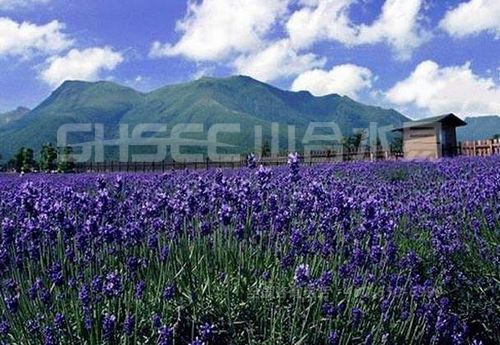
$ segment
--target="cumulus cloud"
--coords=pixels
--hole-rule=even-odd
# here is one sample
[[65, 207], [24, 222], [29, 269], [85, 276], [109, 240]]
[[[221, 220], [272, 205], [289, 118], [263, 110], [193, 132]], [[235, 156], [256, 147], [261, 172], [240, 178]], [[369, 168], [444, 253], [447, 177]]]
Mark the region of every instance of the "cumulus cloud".
[[73, 49], [66, 55], [53, 57], [48, 60], [46, 68], [41, 71], [40, 78], [51, 86], [56, 87], [66, 80], [77, 80], [92, 81], [100, 79], [102, 72], [114, 70], [124, 59], [121, 53], [113, 51], [111, 47], [95, 47], [82, 50]]
[[200, 3], [190, 1], [186, 17], [177, 23], [177, 31], [182, 33], [180, 40], [174, 44], [155, 42], [152, 47], [150, 54], [153, 57], [174, 56], [181, 55], [196, 61], [215, 61], [226, 58], [233, 53], [244, 53], [254, 51], [262, 47], [266, 36], [273, 26], [278, 18], [286, 12], [289, 0], [276, 0], [272, 1], [266, 0], [205, 0]]
[[452, 36], [459, 38], [480, 33], [484, 31], [490, 32], [494, 34], [496, 39], [500, 39], [500, 0], [472, 0], [467, 2], [462, 3], [456, 7], [448, 11], [440, 23], [440, 27]]
[[411, 57], [411, 52], [429, 38], [429, 34], [422, 30], [418, 24], [419, 14], [421, 8], [423, 4], [423, 0], [386, 0], [383, 6], [381, 15], [372, 25], [361, 25], [359, 29], [358, 40], [358, 44], [385, 42], [392, 46], [398, 57], [405, 60]]
[[34, 5], [41, 4], [45, 4], [49, 2], [51, 0], [0, 0], [0, 10], [11, 10], [19, 8], [27, 8]]
[[420, 26], [420, 12], [424, 0], [386, 0], [378, 17], [370, 24], [355, 24], [348, 15], [351, 8], [358, 0], [202, 0], [189, 2], [187, 14], [183, 19], [177, 22], [177, 31], [182, 34], [177, 43], [154, 42], [149, 55], [154, 58], [180, 56], [195, 61], [224, 62], [233, 67], [236, 73], [249, 75], [263, 81], [272, 81], [285, 77], [294, 77], [309, 70], [323, 67], [327, 59], [318, 56], [310, 51], [315, 43], [322, 41], [336, 41], [350, 47], [369, 44], [386, 43], [394, 50], [398, 59], [406, 59], [410, 57], [413, 50], [422, 44], [430, 35]]
[[309, 91], [316, 96], [322, 96], [334, 93], [345, 95], [354, 98], [358, 97], [358, 93], [364, 89], [369, 89], [372, 87], [373, 73], [367, 68], [352, 64], [336, 65], [329, 71], [318, 69], [311, 70], [303, 73], [298, 76], [293, 83], [291, 89], [294, 91], [300, 91], [304, 90]]
[[349, 6], [354, 3], [354, 0], [309, 0], [300, 2], [304, 6], [299, 10], [294, 12], [287, 22], [286, 27], [292, 43], [295, 48], [303, 49], [308, 48], [318, 41], [329, 39], [338, 41], [347, 44], [351, 44], [356, 40], [357, 30], [351, 23], [348, 14]]
[[9, 18], [4, 17], [0, 17], [0, 56], [18, 56], [24, 58], [28, 58], [35, 54], [44, 54], [46, 55], [62, 51], [72, 45], [73, 42], [63, 31], [65, 25], [56, 20], [50, 22], [44, 25], [39, 25], [28, 22], [17, 22]]
[[244, 74], [265, 82], [278, 79], [284, 77], [294, 76], [310, 69], [324, 66], [326, 59], [320, 58], [314, 54], [310, 53], [304, 54], [298, 54], [291, 46], [289, 39], [283, 39], [272, 44], [261, 51], [253, 54], [241, 56], [234, 63], [236, 71], [240, 74]]
[[386, 0], [379, 16], [373, 23], [357, 25], [353, 23], [349, 17], [349, 9], [357, 1], [353, 0], [307, 0], [301, 2], [304, 6], [292, 15], [286, 25], [291, 41], [296, 48], [308, 48], [316, 42], [326, 40], [337, 41], [349, 46], [354, 46], [366, 44], [386, 43], [390, 45], [396, 53], [397, 58], [408, 59], [414, 49], [421, 45], [430, 35], [421, 28], [419, 21], [419, 14], [423, 4], [423, 0]]
[[479, 76], [472, 71], [469, 63], [459, 66], [440, 67], [436, 62], [428, 60], [419, 64], [409, 77], [393, 86], [386, 94], [388, 100], [395, 104], [402, 105], [412, 105], [426, 110], [435, 115], [453, 112], [462, 116], [500, 113], [500, 85], [492, 79]]

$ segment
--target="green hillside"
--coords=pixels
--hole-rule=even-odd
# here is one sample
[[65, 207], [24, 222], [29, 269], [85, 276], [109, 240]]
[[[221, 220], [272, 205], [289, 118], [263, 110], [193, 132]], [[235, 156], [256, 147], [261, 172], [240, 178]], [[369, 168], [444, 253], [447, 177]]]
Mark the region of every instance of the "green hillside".
[[[264, 141], [270, 141], [271, 123], [276, 122], [280, 124], [280, 147], [284, 149], [287, 144], [287, 125], [295, 125], [297, 132], [297, 147], [300, 148], [302, 137], [310, 121], [336, 121], [344, 135], [351, 135], [354, 128], [367, 128], [372, 121], [381, 126], [392, 124], [396, 126], [407, 119], [396, 111], [360, 104], [347, 97], [334, 94], [322, 97], [315, 97], [307, 92], [293, 92], [281, 90], [248, 77], [237, 76], [222, 79], [214, 78], [204, 78], [188, 83], [167, 86], [149, 93], [141, 93], [132, 89], [109, 82], [101, 82], [93, 83], [74, 81], [65, 82], [37, 107], [17, 120], [0, 126], [0, 153], [7, 157], [22, 146], [32, 147], [36, 150], [45, 142], [56, 142], [57, 129], [64, 123], [103, 123], [105, 130], [106, 138], [114, 139], [118, 133], [117, 129], [120, 123], [128, 123], [132, 129], [138, 123], [163, 123], [168, 125], [168, 132], [178, 123], [204, 123], [205, 135], [192, 137], [206, 140], [206, 131], [213, 123], [238, 123], [242, 126], [240, 135], [226, 135], [220, 139], [237, 147], [239, 152], [253, 151], [254, 147], [254, 126], [259, 125], [263, 127]], [[94, 140], [92, 136], [82, 135], [70, 139], [74, 142]], [[116, 159], [113, 153], [107, 153], [107, 159]]]
[[487, 115], [489, 116], [471, 117], [465, 118], [465, 122], [467, 122], [467, 126], [457, 128], [457, 137], [459, 141], [472, 140], [481, 140], [490, 139], [496, 135], [500, 135], [500, 116], [494, 115]]
[[25, 115], [30, 112], [30, 109], [23, 107], [18, 107], [18, 108], [12, 111], [4, 113], [0, 113], [0, 127], [8, 125], [8, 124], [19, 120]]

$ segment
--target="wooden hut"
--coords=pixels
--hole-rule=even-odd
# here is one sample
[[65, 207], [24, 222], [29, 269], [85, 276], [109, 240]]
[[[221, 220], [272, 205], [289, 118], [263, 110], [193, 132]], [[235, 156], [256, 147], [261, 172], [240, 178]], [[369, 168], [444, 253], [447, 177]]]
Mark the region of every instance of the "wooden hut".
[[402, 132], [403, 138], [403, 151], [405, 159], [438, 159], [444, 157], [454, 156], [458, 154], [458, 146], [456, 136], [456, 127], [464, 126], [467, 124], [454, 114], [449, 114], [427, 118], [420, 120], [407, 122], [401, 127], [394, 130]]

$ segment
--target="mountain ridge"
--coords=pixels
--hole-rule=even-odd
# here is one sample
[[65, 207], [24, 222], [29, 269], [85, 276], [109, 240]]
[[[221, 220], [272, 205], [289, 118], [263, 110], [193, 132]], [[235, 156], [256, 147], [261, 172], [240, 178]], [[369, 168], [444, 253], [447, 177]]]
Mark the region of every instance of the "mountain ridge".
[[18, 120], [31, 111], [32, 110], [26, 107], [20, 106], [15, 109], [4, 113], [0, 113], [0, 126], [9, 124], [10, 123]]
[[457, 140], [462, 141], [469, 141], [491, 139], [496, 135], [500, 135], [500, 115], [482, 115], [480, 116], [467, 117], [463, 120], [467, 123], [467, 126], [457, 128]]
[[[37, 152], [44, 142], [56, 142], [57, 129], [63, 124], [72, 123], [103, 123], [108, 138], [117, 136], [119, 124], [127, 123], [132, 127], [140, 123], [165, 123], [170, 131], [175, 124], [196, 122], [204, 124], [205, 130], [215, 123], [240, 123], [242, 131], [238, 138], [228, 139], [230, 144], [239, 145], [242, 152], [255, 150], [253, 140], [256, 135], [250, 131], [256, 126], [262, 126], [265, 141], [269, 141], [272, 121], [280, 123], [279, 142], [282, 149], [287, 141], [287, 125], [295, 125], [297, 129], [297, 137], [301, 139], [310, 121], [324, 122], [335, 121], [344, 135], [351, 135], [354, 128], [367, 128], [371, 122], [377, 122], [381, 126], [392, 124], [397, 125], [409, 119], [393, 109], [387, 109], [361, 104], [348, 97], [335, 94], [317, 97], [306, 91], [295, 92], [281, 89], [245, 76], [232, 76], [224, 78], [205, 77], [185, 83], [168, 85], [148, 92], [141, 92], [129, 87], [108, 81], [89, 82], [79, 81], [66, 81], [37, 106], [16, 120], [0, 126], [0, 153], [5, 157], [11, 156], [20, 146], [31, 147]], [[93, 140], [92, 135], [81, 135], [75, 138], [76, 142]]]

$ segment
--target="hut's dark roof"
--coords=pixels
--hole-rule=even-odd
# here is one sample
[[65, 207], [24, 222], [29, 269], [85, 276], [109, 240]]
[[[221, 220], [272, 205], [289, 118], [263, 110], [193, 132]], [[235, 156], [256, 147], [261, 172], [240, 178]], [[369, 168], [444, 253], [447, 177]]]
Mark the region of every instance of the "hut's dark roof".
[[458, 127], [467, 125], [467, 123], [455, 115], [451, 113], [443, 115], [421, 119], [421, 120], [405, 122], [402, 126], [394, 129], [393, 131], [401, 131], [407, 128], [420, 127], [437, 123], [438, 122], [451, 126]]

